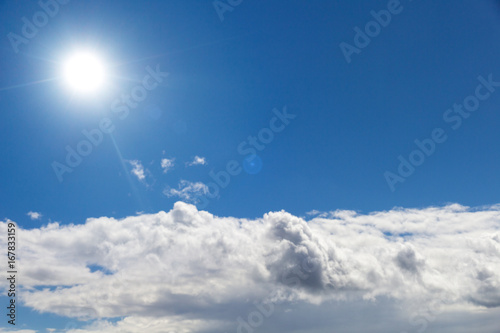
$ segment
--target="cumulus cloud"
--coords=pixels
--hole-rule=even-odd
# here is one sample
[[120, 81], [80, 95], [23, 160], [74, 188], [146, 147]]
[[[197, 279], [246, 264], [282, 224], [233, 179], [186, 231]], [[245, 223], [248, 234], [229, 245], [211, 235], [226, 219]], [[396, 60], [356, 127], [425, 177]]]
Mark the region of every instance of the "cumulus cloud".
[[174, 167], [174, 164], [175, 158], [170, 159], [166, 158], [162, 158], [164, 159], [161, 159], [161, 168], [163, 169], [163, 173], [166, 173]]
[[41, 218], [42, 216], [42, 214], [38, 212], [29, 211], [27, 214], [27, 216], [29, 216], [31, 220], [37, 220]]
[[195, 203], [195, 204], [199, 202], [199, 197], [207, 193], [208, 193], [208, 186], [201, 182], [192, 182], [185, 180], [181, 180], [178, 185], [178, 188], [172, 188], [167, 186], [162, 193], [168, 197], [176, 197], [181, 199], [186, 202], [191, 203]]
[[[420, 209], [397, 209], [363, 215], [352, 211], [338, 211], [315, 214], [321, 216], [306, 220], [283, 211], [269, 213], [255, 220], [216, 216], [185, 203], [177, 202], [171, 211], [130, 217], [119, 220], [105, 217], [89, 219], [82, 225], [63, 225], [52, 223], [38, 229], [18, 230], [23, 241], [18, 262], [23, 273], [21, 301], [34, 310], [85, 320], [98, 317], [84, 329], [73, 332], [205, 332], [236, 331], [242, 320], [248, 323], [253, 312], [274, 309], [275, 316], [270, 319], [263, 315], [262, 332], [331, 332], [332, 324], [351, 332], [381, 332], [416, 329], [410, 325], [422, 325], [424, 305], [439, 304], [432, 311], [433, 320], [445, 322], [451, 329], [438, 332], [494, 332], [495, 325], [478, 325], [487, 318], [494, 323], [500, 312], [500, 205], [475, 210], [458, 205]], [[352, 316], [366, 308], [377, 327], [363, 326]], [[6, 233], [7, 221], [0, 223], [0, 232]], [[0, 238], [0, 246], [5, 247], [5, 240]], [[186, 182], [184, 188], [194, 184]]]
[[195, 156], [193, 159], [193, 161], [189, 162], [186, 163], [187, 166], [204, 165], [208, 164], [205, 157]]
[[127, 162], [132, 166], [131, 173], [132, 174], [137, 177], [138, 180], [143, 181], [144, 181], [146, 177], [144, 168], [141, 162], [137, 160], [128, 160]]

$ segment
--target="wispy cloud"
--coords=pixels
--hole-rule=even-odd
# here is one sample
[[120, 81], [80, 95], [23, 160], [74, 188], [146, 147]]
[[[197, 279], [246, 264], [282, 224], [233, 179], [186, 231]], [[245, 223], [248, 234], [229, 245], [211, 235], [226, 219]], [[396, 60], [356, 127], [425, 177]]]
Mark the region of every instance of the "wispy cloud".
[[37, 220], [41, 218], [42, 216], [42, 214], [38, 212], [29, 211], [27, 214], [27, 216], [29, 216], [31, 220]]
[[313, 209], [315, 210], [312, 210], [308, 212], [306, 212], [306, 215], [310, 216], [314, 216], [325, 217], [327, 216], [326, 213], [320, 211]]
[[162, 159], [161, 160], [161, 168], [163, 169], [163, 173], [166, 173], [174, 167], [174, 164], [175, 158], [167, 159], [169, 158], [164, 158]]
[[168, 187], [164, 189], [163, 194], [169, 197], [177, 197], [181, 199], [186, 202], [193, 203], [197, 203], [199, 199], [198, 198], [204, 194], [208, 193], [208, 186], [201, 182], [192, 182], [185, 180], [181, 180], [178, 185], [177, 189], [175, 188]]
[[132, 174], [137, 177], [138, 180], [143, 181], [144, 181], [146, 177], [144, 168], [142, 164], [139, 160], [128, 160], [128, 162], [132, 167], [131, 174]]
[[187, 166], [204, 165], [208, 164], [205, 157], [195, 156], [193, 159], [193, 161], [189, 162], [186, 163]]

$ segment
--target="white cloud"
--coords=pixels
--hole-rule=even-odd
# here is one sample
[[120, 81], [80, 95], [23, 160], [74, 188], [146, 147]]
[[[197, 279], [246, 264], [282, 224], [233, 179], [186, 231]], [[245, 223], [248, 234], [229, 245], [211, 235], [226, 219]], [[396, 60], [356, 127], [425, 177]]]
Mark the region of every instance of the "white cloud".
[[177, 197], [188, 203], [198, 203], [199, 199], [198, 198], [204, 194], [208, 193], [208, 186], [201, 182], [192, 182], [185, 180], [181, 180], [178, 185], [177, 189], [169, 187], [164, 189], [163, 194], [169, 197]]
[[186, 163], [187, 166], [204, 165], [208, 164], [205, 157], [195, 156], [193, 160], [193, 161]]
[[174, 164], [175, 158], [170, 159], [166, 158], [162, 158], [164, 159], [161, 159], [161, 168], [163, 169], [163, 173], [166, 173], [174, 167]]
[[[264, 319], [258, 331], [267, 332], [285, 331], [323, 333], [335, 331], [361, 332], [414, 331], [427, 319], [428, 332], [459, 332], [496, 333], [500, 308], [500, 205], [473, 210], [459, 205], [418, 209], [397, 209], [364, 215], [349, 211], [336, 211], [307, 221], [283, 211], [265, 214], [262, 218], [252, 220], [216, 216], [179, 201], [171, 211], [130, 217], [120, 220], [105, 217], [88, 219], [84, 225], [60, 225], [55, 222], [40, 228], [17, 231], [24, 244], [20, 247], [19, 263], [23, 276], [22, 303], [35, 310], [76, 318], [121, 318], [115, 324], [102, 319], [75, 333], [110, 332], [236, 332], [239, 317], [246, 319], [260, 305], [274, 306], [276, 315]], [[0, 234], [6, 233], [7, 221], [0, 223]], [[183, 188], [202, 187], [185, 181]], [[104, 269], [90, 271], [89, 264]], [[0, 281], [0, 290], [7, 287], [6, 281]], [[5, 246], [5, 239], [0, 238], [0, 248]]]
[[306, 214], [312, 216], [321, 214], [323, 212], [313, 209], [315, 210], [312, 210], [308, 212], [306, 212]]
[[37, 220], [41, 218], [42, 216], [42, 214], [38, 212], [29, 211], [27, 214], [27, 216], [29, 216], [31, 220]]
[[131, 173], [137, 177], [139, 181], [144, 181], [146, 177], [144, 168], [141, 162], [137, 160], [128, 160], [128, 162], [132, 167]]

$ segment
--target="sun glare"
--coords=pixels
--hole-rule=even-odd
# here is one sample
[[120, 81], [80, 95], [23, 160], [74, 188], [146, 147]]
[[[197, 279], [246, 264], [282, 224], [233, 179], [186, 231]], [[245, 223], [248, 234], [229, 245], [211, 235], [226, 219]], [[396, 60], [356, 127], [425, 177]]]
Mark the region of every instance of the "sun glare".
[[106, 79], [106, 70], [103, 61], [94, 53], [86, 51], [81, 51], [71, 55], [63, 64], [62, 75], [66, 86], [75, 93], [82, 94], [91, 94], [99, 92], [104, 87]]

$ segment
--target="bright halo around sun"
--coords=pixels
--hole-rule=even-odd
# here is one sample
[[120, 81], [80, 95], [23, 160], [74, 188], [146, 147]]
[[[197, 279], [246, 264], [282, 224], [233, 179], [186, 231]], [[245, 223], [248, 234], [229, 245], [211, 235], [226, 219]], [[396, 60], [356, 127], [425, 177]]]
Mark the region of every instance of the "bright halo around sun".
[[62, 75], [64, 82], [68, 89], [79, 95], [86, 95], [100, 93], [105, 86], [107, 77], [106, 67], [102, 59], [95, 53], [87, 51], [79, 51], [72, 54], [63, 62]]

